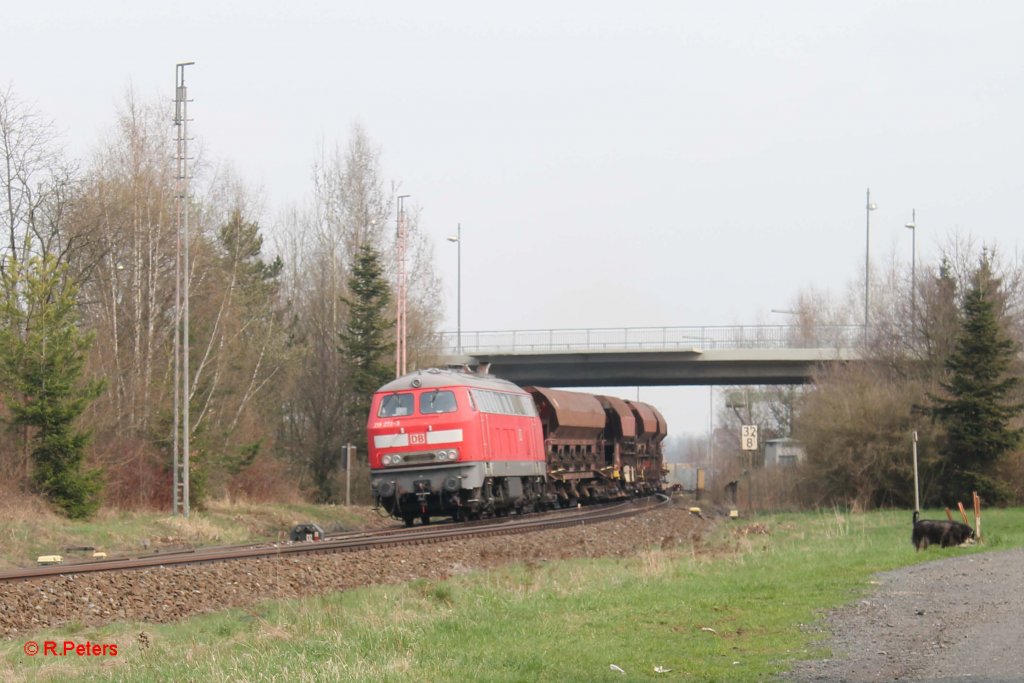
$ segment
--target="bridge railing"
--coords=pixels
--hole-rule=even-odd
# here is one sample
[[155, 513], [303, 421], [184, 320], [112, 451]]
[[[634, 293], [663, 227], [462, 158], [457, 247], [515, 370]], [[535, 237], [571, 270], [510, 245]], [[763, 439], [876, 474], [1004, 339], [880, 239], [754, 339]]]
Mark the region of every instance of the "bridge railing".
[[734, 326], [646, 327], [547, 329], [500, 331], [462, 331], [461, 336], [456, 332], [443, 332], [441, 336], [442, 352], [448, 354], [473, 354], [598, 351], [749, 349], [814, 348], [855, 348], [863, 336], [863, 327], [847, 325], [801, 326], [771, 325], [743, 325]]

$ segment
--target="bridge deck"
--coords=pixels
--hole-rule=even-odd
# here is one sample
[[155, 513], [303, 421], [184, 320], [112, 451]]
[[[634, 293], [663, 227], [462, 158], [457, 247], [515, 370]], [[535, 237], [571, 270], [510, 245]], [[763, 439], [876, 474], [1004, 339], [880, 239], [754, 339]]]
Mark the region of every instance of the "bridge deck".
[[730, 327], [644, 328], [620, 328], [486, 332], [445, 333], [446, 361], [455, 364], [490, 363], [491, 373], [519, 384], [564, 387], [626, 386], [692, 386], [756, 384], [799, 384], [813, 381], [814, 373], [825, 363], [857, 361], [861, 356], [851, 341], [863, 333], [863, 327], [841, 326], [807, 328], [787, 326], [736, 326]]

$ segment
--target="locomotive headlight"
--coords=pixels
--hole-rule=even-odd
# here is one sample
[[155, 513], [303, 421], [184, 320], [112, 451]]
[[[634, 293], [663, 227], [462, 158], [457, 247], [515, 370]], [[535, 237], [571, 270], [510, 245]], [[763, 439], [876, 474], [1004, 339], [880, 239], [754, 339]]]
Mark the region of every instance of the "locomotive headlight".
[[440, 462], [453, 461], [458, 459], [458, 450], [454, 449], [448, 450], [442, 450], [437, 451], [434, 455], [434, 460]]

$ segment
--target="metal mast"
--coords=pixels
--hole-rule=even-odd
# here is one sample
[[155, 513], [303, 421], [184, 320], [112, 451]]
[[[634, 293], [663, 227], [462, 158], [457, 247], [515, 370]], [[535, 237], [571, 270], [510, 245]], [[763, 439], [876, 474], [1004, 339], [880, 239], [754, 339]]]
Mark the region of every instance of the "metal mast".
[[870, 188], [868, 188], [866, 194], [866, 236], [865, 259], [865, 283], [864, 306], [864, 343], [866, 348], [869, 340], [869, 294], [870, 266], [869, 262], [870, 258], [870, 218], [871, 212], [877, 209], [877, 205], [871, 202], [870, 197]]
[[406, 251], [407, 238], [405, 221], [404, 200], [410, 196], [406, 194], [397, 196], [397, 236], [396, 241], [398, 265], [397, 299], [396, 306], [396, 378], [406, 374], [407, 362], [407, 352], [406, 347], [407, 335], [406, 320], [407, 298]]
[[456, 240], [457, 244], [457, 353], [462, 354], [461, 319], [461, 248], [462, 244], [461, 239], [461, 221], [457, 225], [457, 236]]
[[462, 351], [461, 322], [461, 229], [461, 222], [457, 224], [457, 231], [456, 236], [448, 236], [446, 240], [457, 244], [457, 338], [456, 353], [461, 355]]
[[174, 124], [177, 130], [177, 147], [176, 202], [177, 206], [175, 327], [174, 350], [173, 487], [173, 514], [182, 514], [186, 519], [189, 515], [189, 431], [189, 270], [188, 151], [187, 115], [188, 101], [184, 73], [185, 67], [195, 63], [188, 62], [176, 64], [176, 88]]
[[912, 304], [912, 312], [911, 327], [912, 335], [916, 333], [915, 324], [916, 326], [916, 209], [912, 209], [912, 220], [904, 226], [912, 231], [912, 267], [911, 282]]

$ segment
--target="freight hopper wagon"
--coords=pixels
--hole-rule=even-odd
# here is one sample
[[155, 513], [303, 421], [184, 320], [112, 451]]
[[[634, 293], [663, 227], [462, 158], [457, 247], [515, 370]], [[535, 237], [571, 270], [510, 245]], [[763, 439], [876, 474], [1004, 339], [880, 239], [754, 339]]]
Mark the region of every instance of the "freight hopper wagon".
[[432, 516], [445, 516], [460, 520], [539, 508], [546, 500], [546, 463], [540, 421], [531, 396], [514, 384], [494, 377], [461, 371], [430, 369], [403, 376], [382, 387], [374, 396], [368, 422], [368, 445], [372, 493], [377, 504], [410, 527], [418, 516], [426, 524]]
[[622, 490], [627, 493], [637, 495], [649, 494], [662, 489], [662, 481], [667, 471], [664, 467], [662, 444], [667, 435], [667, 424], [662, 414], [649, 404], [606, 396], [596, 396], [606, 414], [605, 444], [606, 460], [615, 466], [612, 471]]
[[664, 464], [662, 444], [667, 435], [667, 425], [664, 417], [656, 408], [648, 404], [635, 401], [625, 401], [632, 411], [636, 421], [637, 435], [633, 451], [625, 455], [624, 460], [633, 466], [636, 478], [634, 485], [638, 493], [651, 493], [662, 488], [661, 483], [668, 471]]
[[667, 434], [667, 426], [661, 413], [648, 404], [609, 397], [537, 387], [525, 387], [533, 398], [540, 416], [548, 465], [549, 487], [562, 505], [574, 505], [578, 502], [597, 502], [662, 490], [663, 461], [661, 444]]

